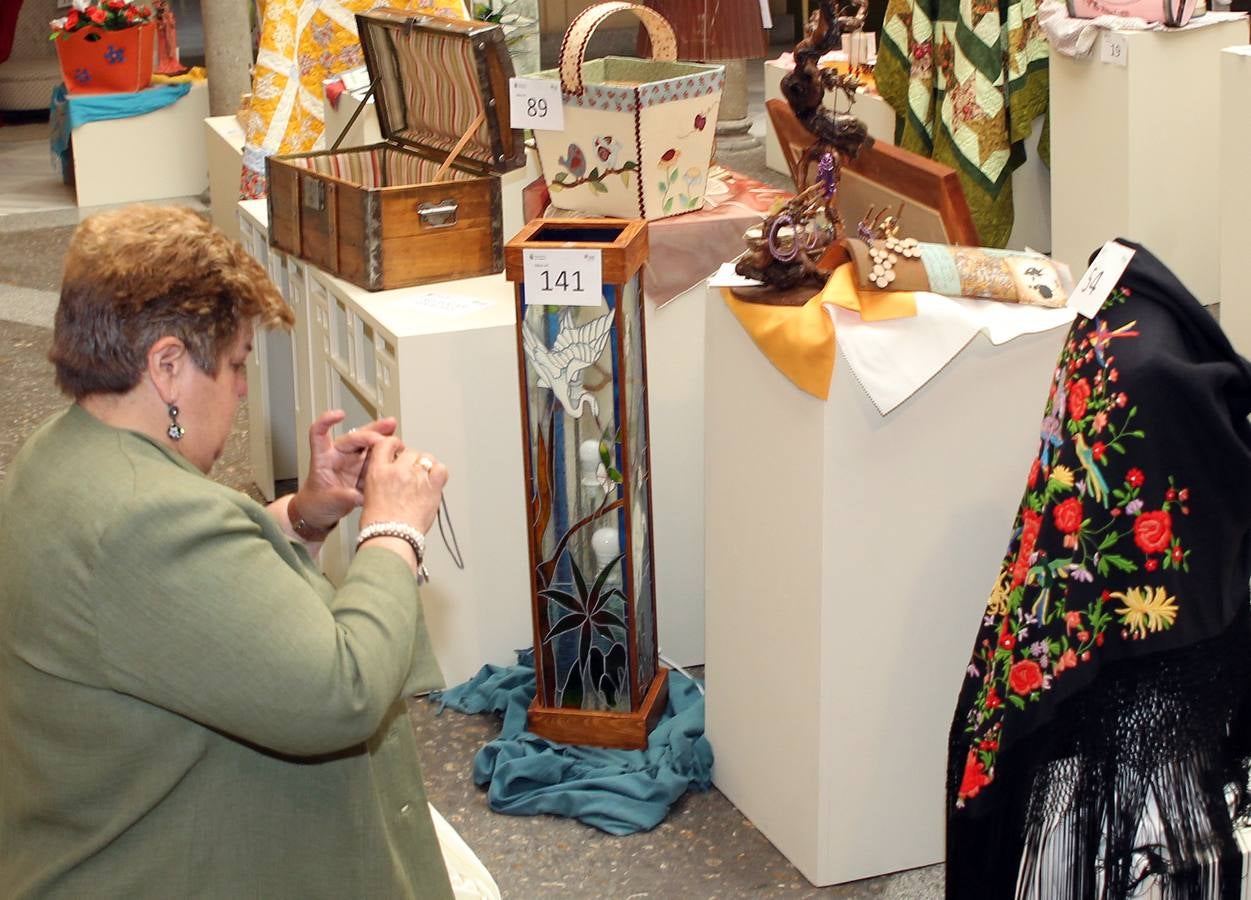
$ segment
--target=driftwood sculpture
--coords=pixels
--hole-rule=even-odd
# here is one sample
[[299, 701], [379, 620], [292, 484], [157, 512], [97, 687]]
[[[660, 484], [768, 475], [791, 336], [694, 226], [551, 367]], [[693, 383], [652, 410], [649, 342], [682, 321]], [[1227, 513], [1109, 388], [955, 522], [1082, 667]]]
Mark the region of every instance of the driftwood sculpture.
[[[807, 281], [821, 283], [825, 276], [816, 265], [830, 243], [843, 237], [843, 224], [837, 209], [837, 188], [842, 162], [854, 158], [870, 140], [865, 124], [849, 112], [834, 111], [823, 104], [827, 92], [842, 93], [851, 108], [860, 80], [819, 66], [820, 57], [839, 46], [842, 34], [858, 30], [864, 23], [868, 0], [853, 0], [852, 12], [841, 14], [835, 0], [821, 0], [806, 28], [806, 36], [794, 49], [794, 68], [781, 81], [781, 91], [799, 121], [813, 136], [813, 142], [800, 161], [799, 195], [744, 236], [749, 250], [735, 267], [737, 272], [783, 291]], [[808, 184], [808, 173], [816, 161], [817, 184]]]

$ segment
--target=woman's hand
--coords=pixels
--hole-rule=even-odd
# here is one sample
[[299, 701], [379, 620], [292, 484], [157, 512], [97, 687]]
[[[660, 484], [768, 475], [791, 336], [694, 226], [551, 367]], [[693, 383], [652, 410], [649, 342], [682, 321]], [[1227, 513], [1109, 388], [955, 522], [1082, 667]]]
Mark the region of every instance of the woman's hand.
[[406, 449], [398, 438], [392, 436], [380, 439], [369, 452], [369, 462], [364, 474], [364, 498], [361, 526], [378, 522], [395, 521], [410, 525], [425, 534], [429, 532], [438, 511], [443, 489], [448, 479], [448, 470], [430, 454]]
[[300, 514], [310, 525], [320, 528], [330, 528], [342, 518], [364, 502], [364, 496], [358, 486], [369, 452], [384, 440], [394, 435], [398, 424], [394, 418], [379, 419], [336, 439], [331, 439], [330, 430], [347, 416], [342, 410], [332, 410], [322, 414], [310, 427], [309, 438], [311, 457], [308, 476], [299, 491], [295, 502]]

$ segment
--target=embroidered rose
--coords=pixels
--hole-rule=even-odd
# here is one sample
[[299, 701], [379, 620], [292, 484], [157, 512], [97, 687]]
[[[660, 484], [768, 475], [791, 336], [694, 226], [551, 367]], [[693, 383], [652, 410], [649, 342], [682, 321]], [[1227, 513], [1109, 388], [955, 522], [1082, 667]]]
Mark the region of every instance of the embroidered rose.
[[1091, 452], [1093, 457], [1096, 462], [1104, 462], [1107, 450], [1105, 443], [1101, 441], [1096, 441], [1091, 448]]
[[1041, 469], [1041, 463], [1039, 459], [1035, 458], [1032, 463], [1028, 479], [1028, 486], [1030, 490], [1035, 490]]
[[1041, 668], [1035, 661], [1027, 659], [1019, 661], [1012, 666], [1009, 672], [1009, 685], [1016, 694], [1026, 696], [1042, 688], [1043, 684], [1043, 674]]
[[1131, 468], [1126, 475], [1126, 482], [1132, 487], [1139, 488], [1145, 483], [1145, 476], [1141, 469], [1135, 468]]
[[976, 749], [970, 748], [967, 758], [964, 772], [959, 789], [959, 798], [974, 798], [982, 788], [989, 784], [991, 780], [977, 754]]
[[1056, 506], [1053, 511], [1054, 522], [1057, 529], [1064, 534], [1074, 534], [1080, 530], [1083, 519], [1083, 512], [1081, 501], [1076, 498], [1069, 498]]
[[1029, 562], [1041, 528], [1042, 516], [1033, 510], [1023, 510], [1022, 515], [1022, 531], [1018, 555], [1012, 570], [1013, 574], [1012, 587], [1023, 585], [1029, 568]]
[[1163, 510], [1140, 513], [1135, 521], [1133, 530], [1135, 543], [1147, 555], [1165, 551], [1169, 546], [1172, 538], [1171, 517], [1167, 511]]
[[1069, 414], [1072, 419], [1081, 419], [1085, 416], [1087, 409], [1087, 403], [1092, 392], [1091, 386], [1086, 378], [1081, 378], [1071, 384], [1069, 388], [1067, 401]]

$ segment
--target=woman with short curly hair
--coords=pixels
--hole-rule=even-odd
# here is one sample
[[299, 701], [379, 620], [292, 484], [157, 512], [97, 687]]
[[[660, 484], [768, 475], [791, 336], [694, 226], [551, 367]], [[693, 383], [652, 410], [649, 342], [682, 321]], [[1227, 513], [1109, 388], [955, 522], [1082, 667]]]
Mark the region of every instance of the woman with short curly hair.
[[[426, 805], [417, 750], [401, 697], [441, 682], [423, 622], [414, 576], [448, 473], [432, 457], [403, 447], [388, 419], [331, 439], [342, 412], [321, 415], [310, 430], [311, 468], [298, 493], [265, 507], [205, 477], [221, 454], [245, 387], [254, 327], [291, 326], [293, 317], [257, 262], [191, 210], [131, 206], [84, 220], [70, 244], [50, 356], [59, 386], [75, 401], [29, 437], [0, 487], [0, 884], [6, 897], [451, 897], [451, 891]], [[321, 577], [312, 560], [330, 528], [359, 505], [366, 539], [338, 589]]]

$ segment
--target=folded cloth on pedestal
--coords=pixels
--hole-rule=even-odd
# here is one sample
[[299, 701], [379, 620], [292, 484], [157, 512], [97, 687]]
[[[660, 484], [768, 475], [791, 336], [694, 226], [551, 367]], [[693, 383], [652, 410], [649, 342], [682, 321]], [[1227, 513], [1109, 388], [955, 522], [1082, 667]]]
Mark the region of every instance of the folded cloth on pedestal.
[[736, 299], [728, 289], [722, 291], [726, 304], [759, 348], [798, 388], [826, 400], [833, 371], [836, 341], [854, 375], [882, 415], [886, 415], [903, 403], [951, 361], [980, 332], [997, 345], [1026, 334], [1046, 331], [1072, 321], [1074, 312], [1066, 308], [1052, 309], [918, 292], [859, 291], [851, 264], [837, 267], [822, 291], [800, 307], [763, 305]]
[[53, 91], [50, 116], [51, 126], [51, 147], [54, 155], [59, 156], [68, 149], [73, 130], [91, 122], [125, 118], [142, 115], [170, 106], [188, 93], [192, 87], [189, 83], [159, 85], [131, 93], [78, 95], [68, 96], [64, 85], [60, 85]]
[[431, 696], [445, 705], [464, 713], [497, 712], [505, 717], [500, 737], [481, 748], [474, 761], [474, 783], [489, 786], [488, 800], [493, 811], [514, 815], [552, 814], [572, 818], [618, 836], [648, 830], [662, 822], [670, 806], [688, 789], [706, 790], [711, 785], [712, 749], [704, 734], [704, 701], [695, 682], [681, 675], [669, 674], [669, 697], [666, 711], [651, 733], [646, 751], [631, 751], [556, 744], [525, 731], [527, 709], [536, 692], [532, 650], [518, 651], [518, 664], [510, 667], [487, 665], [467, 682]]

